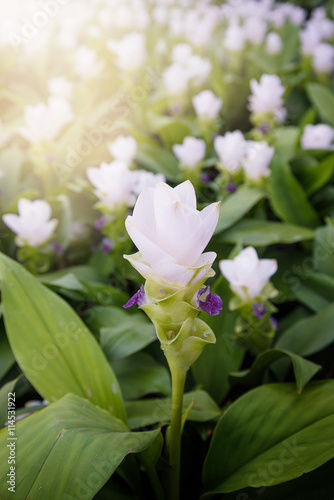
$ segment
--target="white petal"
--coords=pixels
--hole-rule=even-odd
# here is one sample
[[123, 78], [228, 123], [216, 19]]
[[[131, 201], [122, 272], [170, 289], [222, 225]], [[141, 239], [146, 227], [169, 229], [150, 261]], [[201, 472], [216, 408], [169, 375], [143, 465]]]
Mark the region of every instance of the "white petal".
[[189, 180], [188, 180], [184, 182], [175, 187], [174, 190], [178, 195], [181, 201], [186, 205], [193, 209], [196, 209], [197, 204], [195, 190], [192, 184]]
[[220, 270], [223, 275], [232, 286], [234, 283], [238, 283], [238, 277], [237, 273], [236, 264], [233, 260], [227, 259], [226, 260], [222, 260], [219, 262], [219, 266]]
[[133, 212], [133, 222], [140, 231], [155, 243], [156, 231], [156, 227], [154, 209], [154, 188], [144, 188], [138, 198]]
[[21, 232], [22, 226], [22, 222], [19, 216], [15, 214], [3, 214], [2, 218], [4, 222], [14, 233], [18, 234]]

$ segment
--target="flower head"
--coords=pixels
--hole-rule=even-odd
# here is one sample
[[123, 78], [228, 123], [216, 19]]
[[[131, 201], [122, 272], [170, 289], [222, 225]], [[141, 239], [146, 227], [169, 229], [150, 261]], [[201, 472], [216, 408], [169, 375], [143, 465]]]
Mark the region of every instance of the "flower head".
[[193, 104], [197, 117], [204, 120], [211, 120], [215, 119], [218, 115], [223, 104], [223, 99], [216, 97], [214, 93], [210, 90], [204, 90], [192, 98]]
[[255, 79], [251, 79], [250, 84], [252, 93], [249, 98], [249, 108], [252, 113], [257, 114], [271, 114], [279, 121], [283, 121], [285, 114], [285, 109], [283, 106], [283, 96], [285, 89], [282, 84], [280, 78], [276, 75], [263, 74], [258, 83]]
[[201, 289], [197, 292], [197, 307], [198, 307], [212, 316], [218, 315], [222, 309], [222, 299], [218, 295], [214, 293], [210, 293], [210, 286], [206, 286], [205, 288]]
[[215, 137], [214, 142], [214, 147], [221, 162], [224, 169], [225, 169], [229, 172], [236, 172], [241, 169], [241, 163], [244, 153], [246, 145], [246, 142], [242, 133], [240, 130], [236, 130], [232, 132], [228, 132], [223, 136], [219, 136]]
[[301, 139], [301, 143], [302, 149], [308, 150], [313, 149], [332, 149], [333, 145], [334, 133], [334, 129], [326, 124], [322, 124], [312, 125], [310, 124], [305, 126]]
[[37, 247], [47, 242], [52, 235], [58, 223], [57, 219], [50, 220], [51, 214], [51, 207], [45, 200], [39, 200], [31, 201], [22, 197], [18, 202], [18, 214], [6, 214], [2, 217], [4, 222], [16, 235], [16, 242], [18, 246], [26, 246]]
[[137, 270], [141, 274], [146, 278], [150, 278], [177, 286], [185, 286], [192, 280], [194, 282], [204, 277], [210, 268], [216, 256], [215, 252], [202, 253], [209, 241], [218, 222], [219, 210], [219, 203], [209, 205], [200, 212], [196, 207], [196, 199], [194, 187], [189, 180], [173, 188], [162, 182], [158, 182], [155, 188], [147, 188], [142, 191], [135, 205], [133, 215], [126, 218], [126, 228], [131, 238], [139, 250], [137, 254], [125, 256]]
[[123, 161], [130, 165], [134, 161], [137, 151], [138, 146], [135, 138], [131, 136], [124, 136], [120, 135], [113, 142], [108, 144], [108, 148], [110, 153], [114, 159], [119, 161]]
[[199, 163], [205, 156], [206, 145], [204, 140], [191, 137], [185, 137], [182, 144], [177, 144], [172, 147], [174, 153], [180, 162], [184, 167], [192, 168], [196, 167]]
[[245, 154], [242, 160], [242, 165], [245, 173], [248, 178], [252, 180], [256, 181], [264, 177], [268, 177], [270, 175], [270, 171], [269, 166], [272, 159], [274, 153], [274, 149], [269, 146], [266, 142], [248, 141], [245, 150]]
[[259, 259], [256, 250], [252, 247], [248, 247], [243, 250], [232, 260], [227, 259], [219, 261], [219, 266], [222, 273], [230, 284], [232, 289], [241, 299], [246, 301], [254, 299], [260, 296], [265, 286], [268, 282], [270, 277], [277, 271], [277, 261], [273, 259]]

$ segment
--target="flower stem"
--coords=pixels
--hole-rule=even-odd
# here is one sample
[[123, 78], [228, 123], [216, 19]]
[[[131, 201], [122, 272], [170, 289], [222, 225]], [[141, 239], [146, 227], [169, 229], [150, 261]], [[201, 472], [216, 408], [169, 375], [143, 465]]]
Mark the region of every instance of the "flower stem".
[[184, 387], [187, 372], [174, 365], [175, 366], [170, 365], [172, 380], [172, 411], [169, 441], [169, 461], [171, 468], [170, 475], [169, 496], [169, 500], [179, 500], [180, 476], [180, 458], [181, 446], [182, 408]]

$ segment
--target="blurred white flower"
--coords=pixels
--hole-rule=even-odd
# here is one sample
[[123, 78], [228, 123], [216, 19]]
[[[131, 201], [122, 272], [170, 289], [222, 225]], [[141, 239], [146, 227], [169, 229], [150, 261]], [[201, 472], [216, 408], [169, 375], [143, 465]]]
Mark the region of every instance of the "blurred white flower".
[[223, 103], [222, 99], [215, 96], [215, 94], [210, 90], [204, 90], [192, 98], [192, 101], [197, 117], [204, 120], [213, 120], [218, 116]]
[[231, 173], [236, 172], [241, 169], [241, 162], [244, 155], [246, 146], [247, 144], [241, 131], [240, 130], [236, 130], [232, 132], [228, 132], [223, 136], [219, 136], [215, 137], [214, 142], [214, 147], [217, 154], [221, 162], [224, 169]]
[[92, 167], [87, 169], [87, 176], [92, 185], [96, 188], [94, 191], [95, 196], [108, 208], [113, 210], [120, 206], [134, 206], [135, 198], [132, 192], [136, 181], [136, 175], [135, 171], [130, 171], [126, 162], [122, 161], [114, 161], [110, 163], [102, 163], [99, 168]]
[[186, 71], [188, 72], [189, 78], [191, 78], [196, 85], [200, 85], [206, 81], [211, 72], [212, 68], [212, 64], [209, 59], [203, 58], [197, 55], [191, 55], [187, 60], [185, 64]]
[[175, 45], [174, 45], [172, 49], [172, 59], [173, 63], [184, 65], [186, 64], [188, 59], [192, 56], [193, 52], [193, 49], [191, 45], [184, 43], [180, 43]]
[[165, 182], [166, 180], [164, 175], [159, 173], [157, 174], [144, 170], [137, 170], [133, 172], [136, 174], [136, 180], [132, 190], [133, 194], [138, 197], [144, 188], [151, 187], [155, 187], [158, 182]]
[[277, 54], [281, 52], [283, 47], [283, 43], [281, 38], [278, 33], [274, 32], [272, 32], [267, 35], [266, 40], [266, 50], [268, 54], [276, 55]]
[[18, 199], [18, 214], [6, 214], [2, 217], [4, 222], [16, 235], [16, 242], [18, 246], [26, 246], [37, 247], [47, 242], [52, 235], [58, 223], [57, 219], [50, 219], [52, 211], [51, 212], [51, 207], [45, 200], [39, 200], [31, 201], [24, 198]]
[[70, 103], [66, 100], [59, 97], [51, 97], [48, 99], [47, 104], [43, 103], [39, 103], [35, 105], [29, 105], [24, 108], [25, 126], [18, 129], [19, 132], [28, 142], [33, 143], [55, 140], [62, 128], [74, 119], [74, 115]]
[[131, 136], [121, 136], [123, 135], [117, 137], [114, 141], [108, 144], [108, 150], [115, 160], [123, 161], [129, 165], [134, 161], [137, 151], [138, 146], [137, 142], [135, 138]]
[[174, 96], [183, 94], [187, 91], [189, 82], [189, 74], [187, 70], [182, 66], [178, 64], [174, 63], [166, 68], [163, 73], [162, 78], [168, 95]]
[[285, 91], [285, 88], [282, 84], [280, 78], [276, 75], [263, 74], [258, 83], [255, 79], [251, 79], [250, 84], [252, 93], [249, 98], [249, 108], [252, 113], [257, 114], [272, 114], [277, 120], [279, 122], [283, 121], [285, 116], [285, 110], [282, 97]]
[[300, 32], [301, 47], [301, 51], [303, 55], [308, 56], [313, 54], [314, 49], [321, 41], [321, 34], [317, 28], [314, 23], [312, 24], [308, 24], [305, 29]]
[[334, 144], [332, 144], [334, 137], [334, 129], [328, 125], [324, 124], [319, 124], [315, 125], [309, 124], [304, 127], [303, 133], [301, 139], [301, 143], [302, 149], [308, 150], [313, 149], [332, 149]]
[[85, 46], [81, 46], [75, 51], [74, 56], [74, 69], [77, 75], [83, 78], [93, 78], [99, 75], [104, 67], [104, 61], [99, 61], [95, 51]]
[[252, 300], [260, 296], [263, 289], [268, 282], [270, 278], [277, 270], [277, 261], [273, 259], [259, 259], [256, 250], [252, 247], [248, 247], [243, 250], [232, 260], [227, 259], [219, 261], [219, 267], [221, 272], [230, 284], [233, 291], [243, 300]]
[[327, 43], [320, 43], [313, 49], [313, 68], [316, 73], [331, 73], [334, 68], [334, 47]]
[[247, 177], [252, 180], [256, 181], [264, 177], [268, 177], [270, 175], [270, 171], [269, 166], [272, 159], [274, 153], [274, 149], [269, 146], [266, 142], [248, 141], [245, 147], [245, 152], [241, 162], [242, 162], [242, 166]]
[[178, 159], [182, 166], [186, 167], [191, 169], [197, 166], [202, 159], [203, 159], [205, 155], [206, 145], [204, 140], [187, 136], [189, 137], [185, 137], [182, 144], [175, 144], [172, 148], [175, 155]]
[[267, 23], [260, 18], [253, 15], [253, 16], [247, 19], [245, 23], [243, 28], [245, 32], [246, 38], [251, 44], [256, 45], [261, 45], [264, 39], [267, 29]]
[[225, 33], [224, 44], [225, 48], [229, 51], [234, 52], [241, 52], [244, 47], [246, 39], [246, 35], [243, 28], [235, 24], [231, 24], [227, 29]]
[[110, 40], [106, 43], [108, 48], [116, 57], [116, 63], [119, 68], [126, 71], [134, 71], [139, 69], [143, 64], [147, 55], [145, 36], [141, 33], [132, 32], [126, 35], [120, 40]]
[[67, 99], [71, 99], [73, 92], [74, 88], [74, 84], [61, 75], [60, 77], [58, 77], [52, 78], [47, 81], [47, 86], [49, 91], [51, 95], [62, 98]]

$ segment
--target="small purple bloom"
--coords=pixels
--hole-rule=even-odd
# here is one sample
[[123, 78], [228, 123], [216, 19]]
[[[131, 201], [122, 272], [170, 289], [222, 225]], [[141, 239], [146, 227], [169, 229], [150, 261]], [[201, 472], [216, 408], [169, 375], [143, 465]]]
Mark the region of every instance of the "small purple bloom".
[[50, 246], [51, 250], [57, 253], [61, 254], [65, 251], [64, 250], [63, 246], [56, 242], [57, 241], [52, 241], [50, 244]]
[[267, 133], [269, 131], [270, 127], [268, 123], [262, 123], [261, 125], [260, 123], [259, 130], [263, 133]]
[[139, 308], [140, 307], [146, 304], [149, 304], [150, 302], [145, 292], [144, 285], [141, 285], [139, 290], [135, 293], [125, 305], [123, 305], [123, 308], [128, 308], [136, 304]]
[[266, 314], [267, 310], [263, 303], [253, 303], [252, 306], [253, 312], [255, 316], [259, 319], [262, 319], [265, 314]]
[[95, 221], [94, 225], [97, 230], [101, 230], [104, 226], [106, 223], [106, 217], [103, 215]]
[[279, 328], [279, 324], [275, 318], [271, 316], [270, 319], [270, 321], [274, 329], [278, 329]]
[[226, 186], [226, 191], [231, 194], [235, 192], [237, 189], [237, 183], [233, 181], [229, 181], [227, 185]]
[[[212, 316], [218, 315], [222, 308], [222, 299], [218, 295], [214, 293], [210, 293], [210, 286], [206, 286], [205, 288], [199, 290], [197, 294], [197, 306], [207, 313]], [[200, 297], [204, 298], [204, 301], [199, 299]]]
[[209, 174], [205, 172], [202, 172], [201, 177], [202, 182], [205, 183], [209, 183], [211, 180], [211, 178]]
[[108, 238], [104, 237], [102, 241], [102, 252], [104, 253], [108, 253], [114, 248], [114, 244], [113, 241]]

